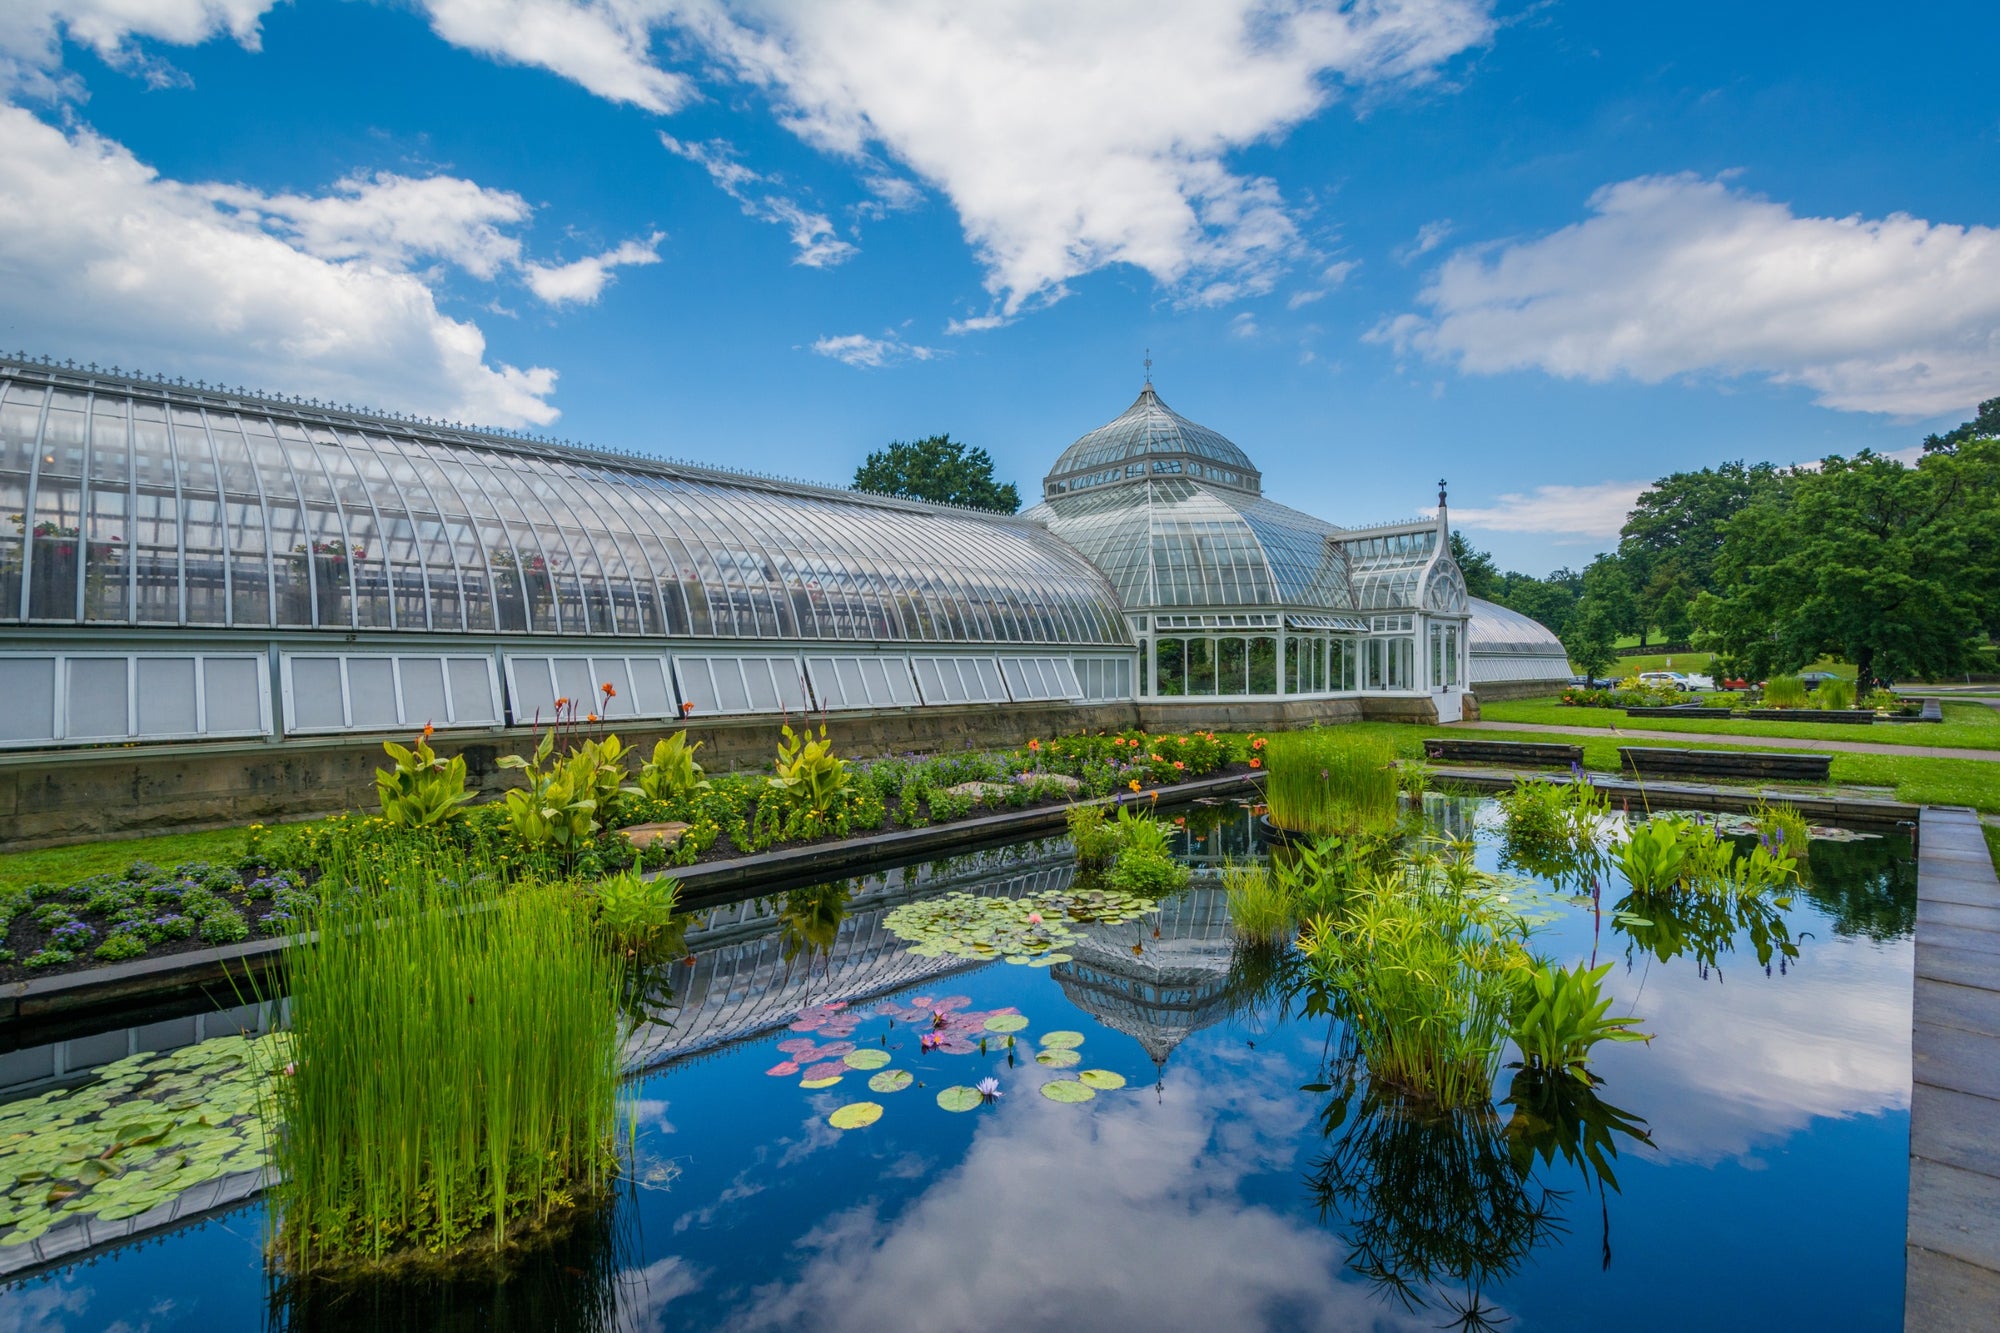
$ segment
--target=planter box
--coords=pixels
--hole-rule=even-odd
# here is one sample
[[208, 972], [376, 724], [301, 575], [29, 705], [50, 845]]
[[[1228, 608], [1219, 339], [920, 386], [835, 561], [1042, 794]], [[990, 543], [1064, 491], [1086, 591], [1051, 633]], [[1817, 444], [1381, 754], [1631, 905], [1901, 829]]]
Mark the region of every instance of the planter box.
[[1871, 710], [1767, 709], [1744, 709], [1740, 716], [1747, 720], [1801, 722], [1815, 722], [1841, 724], [1866, 725], [1876, 721], [1876, 714]]

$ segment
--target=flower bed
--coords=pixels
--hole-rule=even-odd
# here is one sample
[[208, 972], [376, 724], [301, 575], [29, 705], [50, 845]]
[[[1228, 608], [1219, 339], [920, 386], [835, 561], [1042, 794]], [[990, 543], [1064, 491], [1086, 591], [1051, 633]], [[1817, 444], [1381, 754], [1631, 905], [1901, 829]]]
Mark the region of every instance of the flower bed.
[[[420, 737], [415, 751], [391, 750], [399, 769], [384, 771], [384, 813], [345, 813], [280, 832], [251, 824], [234, 862], [191, 862], [163, 868], [137, 859], [124, 871], [68, 884], [42, 883], [0, 901], [0, 981], [23, 979], [291, 934], [317, 903], [314, 887], [328, 867], [367, 880], [428, 850], [441, 851], [503, 882], [526, 876], [588, 883], [620, 871], [671, 868], [853, 837], [880, 830], [946, 825], [998, 810], [1046, 807], [1262, 767], [1263, 737], [1234, 742], [1208, 731], [1157, 735], [1129, 731], [1036, 740], [1012, 751], [903, 756], [863, 763], [799, 749], [779, 756], [777, 777], [749, 774], [704, 775], [689, 761], [680, 783], [648, 782], [651, 766], [632, 774], [614, 737], [585, 742], [565, 757], [550, 748], [540, 768], [523, 759], [531, 792], [461, 809], [448, 792], [463, 789], [463, 768], [432, 757]], [[593, 745], [596, 757], [615, 754], [572, 841], [537, 843], [516, 814], [541, 778], [541, 801], [555, 800], [554, 770]], [[687, 825], [680, 838], [636, 849], [621, 830], [661, 822]], [[430, 810], [433, 822], [414, 825], [398, 800]], [[447, 790], [442, 799], [417, 790], [428, 780]]]

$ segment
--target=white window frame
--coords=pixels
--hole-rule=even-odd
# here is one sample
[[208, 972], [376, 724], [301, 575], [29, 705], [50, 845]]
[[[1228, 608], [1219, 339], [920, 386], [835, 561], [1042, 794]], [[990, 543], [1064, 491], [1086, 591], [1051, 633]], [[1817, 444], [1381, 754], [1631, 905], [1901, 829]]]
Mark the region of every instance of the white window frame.
[[[828, 711], [921, 706], [923, 702], [908, 658], [899, 655], [809, 655], [804, 662], [814, 697], [822, 710]], [[879, 692], [869, 678], [871, 666], [882, 676]]]
[[[378, 732], [386, 729], [387, 724], [354, 724], [348, 663], [357, 660], [390, 662], [397, 719], [394, 728], [421, 727], [427, 723], [437, 728], [486, 728], [505, 724], [503, 716], [459, 720], [448, 665], [442, 672], [447, 717], [410, 718], [405, 704], [402, 671], [402, 661], [475, 661], [484, 664], [490, 696], [499, 712], [505, 707], [498, 671], [491, 655], [467, 653], [421, 653], [399, 654], [312, 652], [281, 653], [280, 673], [286, 735], [338, 734], [351, 731]], [[294, 663], [301, 660], [337, 661], [341, 685], [341, 725], [303, 727], [298, 724], [294, 685]]]
[[[254, 738], [268, 736], [271, 731], [271, 700], [268, 685], [268, 659], [261, 653], [85, 652], [21, 653], [0, 654], [5, 659], [49, 662], [53, 673], [51, 737], [0, 740], [0, 749], [36, 748], [53, 744], [91, 745], [207, 739]], [[69, 663], [77, 661], [122, 661], [126, 668], [126, 729], [123, 735], [102, 734], [70, 735]], [[135, 726], [139, 715], [138, 666], [139, 661], [192, 661], [194, 668], [194, 702], [196, 725], [193, 731], [141, 732]], [[259, 676], [257, 727], [210, 730], [207, 723], [206, 661], [252, 662]]]
[[[523, 709], [522, 672], [539, 668], [547, 673], [548, 694], [551, 699], [562, 697], [555, 666], [556, 661], [583, 662], [594, 692], [588, 700], [577, 700], [579, 716], [599, 711], [606, 720], [681, 717], [683, 699], [670, 657], [659, 654], [505, 653], [503, 657], [509, 714], [516, 725], [528, 725], [535, 720], [532, 712]], [[642, 664], [660, 671], [668, 699], [663, 710], [641, 710], [630, 683]], [[605, 664], [618, 663], [624, 672], [627, 689], [607, 702], [595, 687], [606, 680]]]
[[[808, 691], [805, 669], [798, 657], [754, 653], [673, 655], [674, 689], [684, 705], [683, 717], [732, 716], [797, 712], [802, 715], [812, 710], [812, 696]], [[747, 703], [753, 697], [744, 668], [746, 662], [759, 663], [767, 674], [777, 698], [776, 706], [769, 708], [724, 709], [720, 707], [721, 693], [714, 682], [717, 670], [733, 670]], [[719, 702], [715, 709], [704, 709], [698, 701], [696, 690], [689, 685], [692, 680], [705, 687], [705, 693]], [[782, 679], [789, 682], [797, 693], [796, 706], [785, 698], [785, 687], [777, 683]]]
[[[1010, 698], [997, 659], [991, 657], [918, 655], [911, 658], [910, 662], [921, 702], [931, 706], [988, 704], [1009, 702]], [[934, 676], [936, 684], [926, 679]]]

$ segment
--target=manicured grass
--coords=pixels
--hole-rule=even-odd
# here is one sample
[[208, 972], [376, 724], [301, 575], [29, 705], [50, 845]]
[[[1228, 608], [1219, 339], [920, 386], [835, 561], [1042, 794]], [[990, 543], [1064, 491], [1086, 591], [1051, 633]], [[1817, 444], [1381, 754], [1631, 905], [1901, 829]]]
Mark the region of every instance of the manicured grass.
[[1846, 724], [1807, 721], [1781, 722], [1628, 717], [1622, 709], [1568, 706], [1553, 698], [1493, 702], [1481, 705], [1481, 719], [1542, 725], [1579, 726], [1622, 730], [1740, 735], [1747, 737], [1769, 736], [1823, 740], [1848, 740], [1927, 747], [1950, 747], [2000, 750], [2000, 711], [1977, 703], [1945, 702], [1943, 723], [1881, 724], [1859, 727]]
[[0, 895], [40, 882], [70, 884], [99, 873], [123, 871], [133, 860], [144, 860], [169, 868], [178, 863], [200, 860], [234, 861], [244, 849], [244, 829], [240, 827], [166, 834], [134, 839], [108, 841], [0, 854]]
[[2000, 872], [2000, 828], [1990, 824], [1981, 826], [1997, 872]]
[[1704, 652], [1684, 652], [1669, 654], [1643, 654], [1619, 657], [1616, 662], [1605, 674], [1620, 679], [1642, 672], [1670, 670], [1691, 674], [1708, 674], [1712, 654]]

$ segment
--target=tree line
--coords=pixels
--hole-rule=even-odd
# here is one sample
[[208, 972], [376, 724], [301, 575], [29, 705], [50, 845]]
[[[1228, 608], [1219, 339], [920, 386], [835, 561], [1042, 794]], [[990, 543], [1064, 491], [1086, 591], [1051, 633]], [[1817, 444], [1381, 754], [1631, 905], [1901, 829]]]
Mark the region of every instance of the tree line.
[[1501, 570], [1454, 532], [1453, 547], [1471, 592], [1540, 620], [1562, 639], [1576, 667], [1594, 675], [1610, 667], [1620, 635], [1713, 650], [1721, 672], [1754, 677], [1798, 670], [1827, 654], [1855, 664], [1862, 685], [1893, 678], [1940, 678], [1983, 665], [2000, 633], [2000, 397], [1952, 432], [1927, 436], [1915, 465], [1868, 451], [1799, 468], [1737, 462], [1663, 476], [1641, 494], [1621, 530], [1619, 544], [1578, 571], [1564, 567], [1543, 579]]

